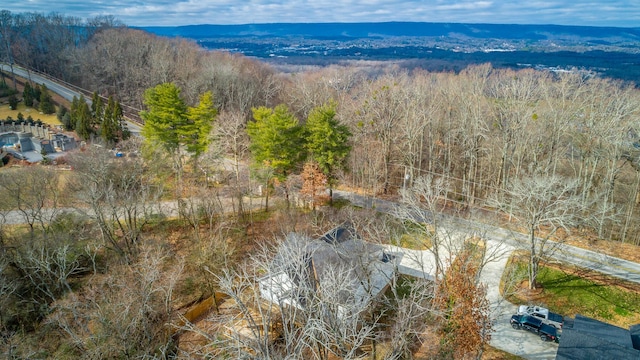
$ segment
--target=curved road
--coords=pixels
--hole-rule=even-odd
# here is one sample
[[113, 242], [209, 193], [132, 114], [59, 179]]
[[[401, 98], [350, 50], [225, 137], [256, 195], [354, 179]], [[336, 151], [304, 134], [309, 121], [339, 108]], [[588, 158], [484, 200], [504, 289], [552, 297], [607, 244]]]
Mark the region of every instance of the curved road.
[[[566, 244], [557, 244], [558, 249], [550, 256], [555, 260], [580, 267], [594, 270], [616, 278], [640, 284], [640, 264], [634, 262]], [[514, 232], [506, 229], [486, 224], [481, 224], [466, 220], [447, 216], [437, 215], [442, 219], [447, 219], [451, 223], [455, 223], [456, 228], [465, 229], [467, 233], [483, 233], [489, 242], [495, 242], [507, 245], [515, 249], [522, 249], [528, 242], [527, 236], [523, 234]], [[401, 205], [397, 203], [354, 194], [344, 191], [334, 190], [334, 198], [348, 200], [355, 205], [368, 208], [373, 208], [380, 212], [395, 216]], [[420, 216], [428, 221], [431, 217], [426, 211]]]
[[[77, 88], [70, 84], [64, 83], [60, 80], [51, 78], [20, 67], [16, 65], [13, 66], [13, 71], [16, 75], [25, 79], [29, 79], [38, 84], [44, 84], [51, 91], [59, 95], [68, 101], [72, 101], [74, 97], [80, 98], [81, 93], [77, 90]], [[139, 124], [126, 120], [127, 127], [133, 136], [140, 136], [141, 128]], [[6, 64], [0, 63], [0, 69], [10, 74], [11, 72], [11, 67]], [[91, 99], [86, 99], [88, 104], [91, 105]]]
[[[447, 237], [452, 238], [457, 234], [481, 234], [486, 243], [488, 261], [481, 272], [480, 282], [486, 286], [488, 299], [491, 307], [494, 331], [490, 342], [491, 346], [526, 359], [534, 360], [555, 359], [558, 345], [554, 343], [540, 341], [539, 337], [526, 331], [519, 331], [511, 328], [509, 321], [517, 306], [506, 301], [500, 293], [500, 282], [510, 255], [517, 249], [522, 249], [527, 240], [526, 236], [501, 228], [446, 216], [441, 216], [442, 220], [447, 219], [449, 224], [454, 224], [455, 229], [446, 229]], [[552, 256], [555, 260], [581, 267], [595, 270], [614, 277], [640, 284], [640, 264], [602, 254], [565, 244], [559, 244], [558, 250]], [[420, 251], [390, 247], [391, 252], [405, 255], [400, 258], [399, 271], [404, 274], [432, 279], [435, 268], [434, 257], [430, 250]], [[334, 190], [334, 198], [348, 200], [355, 205], [376, 210], [396, 217], [401, 206], [393, 202], [362, 196], [347, 192]], [[428, 221], [433, 217], [427, 211], [415, 216]]]
[[[500, 282], [508, 259], [512, 252], [527, 243], [526, 236], [497, 227], [459, 219], [447, 218], [454, 221], [459, 232], [472, 233], [482, 233], [491, 259], [484, 267], [481, 276], [481, 281], [487, 288], [487, 296], [490, 302], [494, 321], [494, 331], [491, 341], [491, 345], [504, 351], [532, 360], [555, 359], [557, 345], [540, 341], [538, 337], [524, 331], [513, 330], [509, 324], [509, 317], [516, 311], [516, 306], [506, 301], [499, 292]], [[640, 264], [565, 244], [558, 244], [558, 250], [551, 256], [556, 260], [584, 268], [592, 269], [623, 280], [640, 283]], [[417, 251], [391, 246], [389, 250], [401, 255], [400, 271], [413, 276], [432, 278], [435, 267], [435, 260], [431, 251]], [[348, 200], [355, 205], [367, 208], [374, 208], [378, 211], [396, 216], [399, 205], [395, 203], [342, 191], [334, 190], [334, 197]], [[59, 82], [21, 68], [14, 65], [14, 73], [19, 76], [47, 86], [50, 90], [71, 101], [74, 96], [79, 97], [81, 93], [72, 89], [72, 85], [64, 85]], [[2, 213], [5, 223], [18, 223], [23, 222], [21, 214], [13, 212]], [[141, 130], [139, 125], [126, 121], [131, 133], [139, 136]], [[163, 206], [170, 214], [175, 212], [176, 203], [168, 203]], [[10, 66], [0, 63], [0, 69], [10, 72]], [[430, 214], [424, 212], [419, 216], [423, 219], [432, 219]]]
[[[51, 91], [59, 95], [68, 101], [72, 101], [74, 96], [79, 97], [80, 93], [70, 89], [70, 87], [59, 84], [59, 81], [54, 82], [54, 81], [49, 80], [49, 78], [42, 76], [37, 73], [29, 71], [16, 65], [13, 66], [13, 71], [16, 75], [25, 79], [29, 79], [33, 82], [40, 84], [44, 84]], [[6, 64], [0, 64], [0, 69], [10, 74], [11, 72], [11, 67]]]
[[[501, 228], [453, 218], [449, 218], [449, 224], [455, 224], [447, 228], [441, 226], [439, 230], [443, 232], [441, 239], [450, 239], [448, 246], [439, 247], [439, 255], [443, 258], [447, 258], [449, 253], [455, 253], [455, 246], [459, 244], [471, 234], [477, 234], [486, 241], [486, 260], [479, 281], [486, 286], [488, 299], [490, 303], [494, 330], [490, 344], [494, 347], [527, 359], [535, 360], [554, 359], [558, 347], [556, 343], [543, 342], [535, 335], [525, 331], [518, 331], [511, 328], [509, 318], [516, 310], [516, 306], [505, 300], [499, 292], [501, 279], [510, 255], [517, 249], [521, 249], [524, 236]], [[578, 266], [596, 270], [624, 280], [640, 283], [640, 264], [564, 244], [554, 256], [557, 260]], [[403, 274], [430, 279], [434, 278], [436, 266], [435, 257], [431, 250], [418, 251], [389, 245], [387, 250], [399, 258], [398, 271]], [[346, 192], [334, 190], [334, 198], [345, 199], [357, 206], [374, 209], [394, 216], [398, 215], [399, 204]], [[18, 211], [0, 212], [0, 221], [5, 224], [15, 224], [26, 223], [24, 214]], [[91, 216], [80, 209], [62, 208], [60, 209], [41, 209], [37, 216], [41, 219], [50, 219], [58, 212], [74, 212]], [[156, 209], [168, 216], [178, 216], [177, 203], [172, 201], [158, 204]], [[430, 214], [421, 214], [422, 219], [430, 219]]]

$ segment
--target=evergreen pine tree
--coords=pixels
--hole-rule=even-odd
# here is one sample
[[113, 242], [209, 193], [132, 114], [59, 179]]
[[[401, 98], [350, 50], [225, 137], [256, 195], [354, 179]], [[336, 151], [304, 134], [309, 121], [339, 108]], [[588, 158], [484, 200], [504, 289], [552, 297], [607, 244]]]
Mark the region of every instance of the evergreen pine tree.
[[113, 126], [115, 130], [116, 134], [120, 134], [122, 135], [122, 139], [126, 139], [125, 138], [123, 134], [122, 124], [124, 115], [123, 112], [122, 108], [119, 102], [120, 101], [118, 101], [114, 99], [113, 102], [114, 103], [113, 108], [111, 112], [112, 114]]
[[41, 155], [43, 159], [41, 162], [42, 165], [49, 165], [51, 164], [51, 160], [47, 157], [47, 153], [44, 147], [42, 147], [41, 150]]
[[306, 134], [306, 140], [305, 144], [310, 156], [317, 164], [320, 169], [327, 179], [330, 191], [330, 196], [332, 199], [332, 189], [336, 179], [336, 170], [344, 167], [344, 163], [351, 149], [348, 142], [351, 134], [347, 126], [340, 124], [336, 118], [336, 103], [330, 103], [312, 109], [305, 124]]
[[34, 98], [34, 92], [30, 82], [26, 81], [23, 92], [23, 99], [26, 107], [31, 107], [33, 106]]
[[[304, 146], [303, 128], [299, 125], [298, 120], [289, 110], [286, 105], [282, 104], [273, 109], [262, 107], [252, 109], [254, 121], [250, 121], [247, 125], [247, 133], [250, 138], [250, 149], [254, 163], [258, 167], [266, 170], [265, 183], [267, 189], [264, 208], [268, 209], [268, 192], [274, 176], [283, 181], [297, 166], [301, 164], [305, 157]], [[289, 203], [289, 191], [285, 185], [285, 196], [288, 207]]]
[[119, 129], [119, 118], [121, 118], [121, 109], [118, 103], [110, 95], [107, 106], [104, 112], [100, 129], [100, 134], [103, 140], [107, 143], [114, 143], [117, 141]]
[[18, 99], [15, 95], [11, 95], [8, 100], [10, 108], [10, 109], [15, 110], [17, 109], [18, 103]]
[[302, 128], [295, 117], [283, 103], [274, 109], [265, 107], [253, 108], [253, 115], [254, 121], [250, 121], [247, 126], [247, 132], [251, 140], [250, 148], [255, 164], [261, 166], [266, 165], [272, 169], [277, 177], [284, 178], [300, 165], [304, 159], [305, 153], [303, 148], [305, 140], [302, 135]]
[[39, 85], [37, 84], [36, 83], [34, 87], [32, 87], [33, 105], [31, 105], [35, 107], [39, 101], [41, 94], [41, 90]]
[[61, 120], [60, 120], [63, 125], [64, 129], [68, 131], [72, 131], [74, 129], [74, 125], [71, 119], [71, 114], [72, 113], [68, 112], [66, 113], [65, 113]]
[[56, 112], [55, 106], [52, 99], [51, 95], [48, 91], [47, 86], [43, 84], [41, 85], [40, 96], [40, 100], [39, 107], [40, 111], [44, 113], [45, 114], [52, 114]]
[[91, 113], [91, 122], [92, 126], [102, 125], [103, 119], [105, 115], [104, 103], [102, 99], [95, 91], [92, 96]]
[[188, 122], [182, 131], [182, 137], [186, 145], [187, 152], [193, 153], [196, 159], [205, 151], [210, 141], [209, 135], [211, 130], [213, 121], [217, 115], [217, 111], [214, 106], [212, 93], [209, 91], [200, 96], [199, 104], [195, 107], [189, 107], [187, 112]]
[[81, 139], [87, 141], [90, 137], [92, 132], [91, 121], [91, 111], [83, 95], [77, 100], [77, 109], [75, 113], [75, 129], [77, 134]]
[[67, 115], [68, 110], [65, 106], [61, 105], [60, 105], [56, 113], [56, 117], [61, 123], [64, 117], [66, 113]]
[[181, 135], [179, 129], [183, 128], [187, 122], [187, 107], [180, 95], [181, 90], [174, 83], [165, 83], [149, 89], [145, 93], [145, 104], [149, 110], [147, 111], [142, 111], [140, 115], [145, 122], [142, 132], [146, 142], [158, 144], [168, 153], [174, 155], [179, 155], [180, 141]]
[[75, 96], [74, 96], [71, 103], [71, 107], [68, 113], [68, 122], [63, 120], [63, 124], [65, 128], [65, 130], [70, 131], [74, 130], [77, 123], [78, 116], [78, 111], [80, 104], [80, 100]]

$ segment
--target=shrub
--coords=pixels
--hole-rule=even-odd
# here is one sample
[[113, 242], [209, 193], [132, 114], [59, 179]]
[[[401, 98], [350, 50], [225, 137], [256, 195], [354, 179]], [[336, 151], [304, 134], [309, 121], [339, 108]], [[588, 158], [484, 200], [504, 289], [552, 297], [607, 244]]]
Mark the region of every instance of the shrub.
[[25, 87], [24, 85], [23, 96], [24, 102], [27, 107], [29, 107], [33, 106], [34, 98], [34, 91], [30, 83], [31, 82], [26, 82]]
[[4, 82], [0, 82], [0, 97], [3, 97], [12, 95], [17, 94], [17, 91], [14, 89], [10, 87], [5, 83]]
[[71, 116], [69, 112], [68, 112], [64, 114], [61, 120], [62, 123], [65, 129], [65, 130], [69, 131], [74, 130], [73, 122], [71, 120]]
[[127, 128], [126, 128], [122, 130], [122, 140], [126, 140], [130, 138], [131, 137], [131, 133], [129, 129]]
[[51, 96], [47, 96], [43, 95], [39, 104], [39, 110], [45, 114], [52, 114], [56, 112], [55, 106], [52, 101], [50, 97]]
[[13, 110], [17, 109], [18, 104], [18, 100], [16, 96], [15, 95], [11, 95], [8, 100], [10, 108]]
[[68, 110], [65, 106], [61, 105], [58, 108], [56, 115], [57, 119], [62, 122], [65, 115], [67, 114]]

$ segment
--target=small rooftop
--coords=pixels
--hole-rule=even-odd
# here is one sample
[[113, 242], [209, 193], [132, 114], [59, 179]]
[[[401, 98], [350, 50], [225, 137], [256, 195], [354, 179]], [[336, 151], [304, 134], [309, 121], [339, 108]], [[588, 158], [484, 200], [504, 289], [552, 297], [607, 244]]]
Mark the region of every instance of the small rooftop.
[[[635, 359], [640, 360], [640, 349], [634, 348], [632, 340], [632, 332], [622, 328], [577, 314], [572, 326], [566, 326], [563, 328], [556, 357], [556, 360], [608, 359], [625, 360]], [[638, 325], [630, 327], [634, 330]]]
[[386, 253], [383, 246], [366, 242], [360, 238], [350, 224], [344, 224], [313, 240], [301, 234], [290, 234], [283, 243], [275, 257], [269, 274], [260, 280], [262, 296], [266, 299], [304, 307], [304, 292], [296, 289], [311, 289], [315, 291], [322, 289], [325, 294], [330, 293], [338, 303], [354, 305], [358, 307], [366, 306], [370, 300], [383, 292], [395, 274], [396, 265], [394, 255]]

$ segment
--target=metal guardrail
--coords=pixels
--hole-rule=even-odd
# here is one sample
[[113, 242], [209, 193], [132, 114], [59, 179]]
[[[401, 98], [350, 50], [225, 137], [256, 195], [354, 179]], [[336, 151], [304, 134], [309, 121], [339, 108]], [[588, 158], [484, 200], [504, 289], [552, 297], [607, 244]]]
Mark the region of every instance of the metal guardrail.
[[[65, 87], [68, 89], [86, 96], [89, 102], [94, 93], [68, 82], [62, 79], [57, 78], [51, 75], [29, 67], [14, 63], [13, 66], [21, 69], [29, 74], [30, 72], [56, 83], [61, 86]], [[121, 104], [123, 108], [123, 118], [127, 121], [135, 123], [139, 125], [144, 125], [144, 122], [139, 115], [140, 109], [136, 109], [129, 105], [125, 104]], [[102, 96], [103, 100], [107, 101], [108, 99]], [[10, 64], [4, 64], [8, 66]]]

